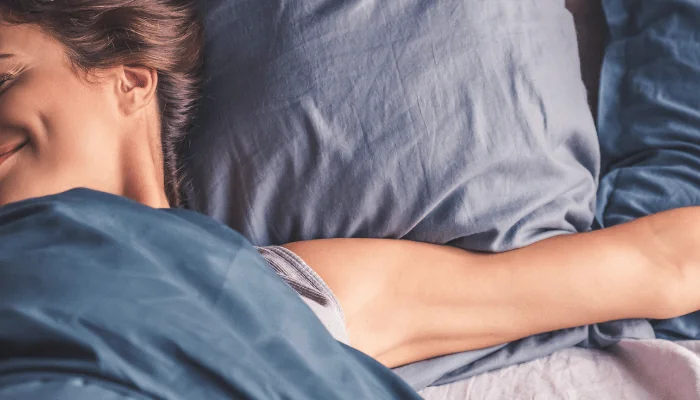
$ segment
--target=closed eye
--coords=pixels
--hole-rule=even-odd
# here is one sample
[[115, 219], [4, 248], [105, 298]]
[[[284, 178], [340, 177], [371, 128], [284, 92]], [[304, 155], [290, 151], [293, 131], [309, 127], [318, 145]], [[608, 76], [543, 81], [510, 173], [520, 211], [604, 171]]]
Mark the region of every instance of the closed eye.
[[28, 144], [29, 144], [29, 140], [27, 140], [14, 148], [11, 150], [1, 154], [0, 153], [0, 157], [2, 157], [9, 154], [17, 152], [23, 148]]
[[12, 74], [0, 74], [0, 89], [9, 81], [14, 77]]

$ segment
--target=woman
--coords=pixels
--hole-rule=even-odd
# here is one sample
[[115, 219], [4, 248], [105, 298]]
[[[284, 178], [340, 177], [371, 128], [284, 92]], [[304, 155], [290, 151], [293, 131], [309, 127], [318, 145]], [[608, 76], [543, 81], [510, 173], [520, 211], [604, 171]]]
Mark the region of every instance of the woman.
[[[520, 250], [495, 255], [475, 254], [449, 247], [404, 241], [345, 239], [291, 243], [282, 248], [260, 249], [281, 274], [290, 268], [304, 272], [308, 282], [289, 281], [311, 305], [333, 304], [333, 298], [314, 300], [302, 287], [315, 284], [325, 296], [335, 296], [344, 312], [349, 344], [391, 367], [446, 354], [486, 347], [547, 331], [625, 318], [671, 318], [700, 309], [700, 252], [695, 244], [700, 234], [700, 209], [685, 209], [659, 214], [607, 230], [553, 238]], [[195, 109], [202, 53], [202, 31], [191, 0], [65, 0], [2, 0], [0, 8], [0, 205], [82, 187], [124, 196], [155, 208], [181, 207], [177, 152]]]

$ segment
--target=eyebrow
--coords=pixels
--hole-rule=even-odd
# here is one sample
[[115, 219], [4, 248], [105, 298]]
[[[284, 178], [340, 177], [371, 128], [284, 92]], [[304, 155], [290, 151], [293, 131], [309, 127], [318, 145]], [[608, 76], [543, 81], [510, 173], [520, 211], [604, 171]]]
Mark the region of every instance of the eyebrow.
[[14, 54], [4, 53], [0, 53], [0, 59], [4, 59], [16, 57], [15, 56]]

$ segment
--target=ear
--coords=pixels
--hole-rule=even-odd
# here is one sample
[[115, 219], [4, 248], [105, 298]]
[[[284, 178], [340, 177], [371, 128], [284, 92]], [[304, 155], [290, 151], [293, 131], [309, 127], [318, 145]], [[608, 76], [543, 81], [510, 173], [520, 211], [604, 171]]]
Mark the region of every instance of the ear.
[[145, 67], [133, 66], [120, 66], [117, 71], [117, 95], [120, 109], [125, 115], [129, 116], [151, 104], [155, 99], [158, 82], [158, 76], [157, 71]]

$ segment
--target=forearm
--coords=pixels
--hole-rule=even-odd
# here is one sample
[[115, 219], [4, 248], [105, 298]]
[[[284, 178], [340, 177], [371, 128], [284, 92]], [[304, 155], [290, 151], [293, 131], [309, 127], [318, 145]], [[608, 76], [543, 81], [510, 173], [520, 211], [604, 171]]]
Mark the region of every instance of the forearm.
[[658, 227], [673, 226], [668, 222], [674, 215], [659, 215], [610, 229], [583, 234], [556, 237], [519, 250], [491, 255], [475, 254], [449, 247], [403, 241], [346, 239], [297, 243], [286, 246], [302, 257], [333, 289], [344, 310], [352, 345], [391, 367], [436, 356], [495, 345], [538, 333], [615, 319], [667, 316], [669, 312], [663, 289], [672, 287], [673, 267], [668, 256], [670, 252], [662, 248], [669, 243], [658, 235]]

